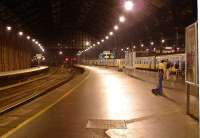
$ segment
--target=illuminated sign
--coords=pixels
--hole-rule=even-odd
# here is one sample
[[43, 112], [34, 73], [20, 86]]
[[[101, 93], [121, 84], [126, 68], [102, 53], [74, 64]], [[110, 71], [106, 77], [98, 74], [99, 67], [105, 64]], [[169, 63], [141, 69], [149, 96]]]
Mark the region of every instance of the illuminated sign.
[[166, 50], [172, 50], [172, 47], [165, 47]]
[[109, 51], [104, 51], [103, 54], [106, 55], [111, 54], [111, 52]]

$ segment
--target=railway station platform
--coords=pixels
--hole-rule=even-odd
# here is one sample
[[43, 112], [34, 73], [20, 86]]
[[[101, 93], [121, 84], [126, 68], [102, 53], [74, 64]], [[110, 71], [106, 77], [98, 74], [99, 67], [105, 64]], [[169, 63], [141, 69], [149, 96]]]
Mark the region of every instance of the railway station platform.
[[38, 66], [40, 67], [35, 67], [24, 69], [12, 71], [0, 72], [0, 87], [6, 86], [21, 82], [26, 80], [32, 77], [33, 76], [39, 75], [39, 74], [47, 72], [49, 69], [49, 67], [47, 66]]
[[90, 137], [109, 138], [157, 138], [198, 138], [198, 122], [188, 116], [180, 105], [162, 96], [156, 96], [151, 93], [151, 89], [156, 86], [154, 84], [131, 77], [122, 72], [107, 68], [97, 67], [85, 66], [84, 67], [90, 73], [83, 78], [78, 78], [56, 89], [50, 94], [44, 97], [8, 113], [2, 116], [0, 120], [0, 130], [3, 130], [6, 137], [11, 138], [27, 137], [31, 138], [44, 137], [52, 138], [57, 137], [63, 138], [67, 137], [72, 138], [86, 138]]
[[[166, 80], [166, 77], [163, 82], [164, 92], [163, 91], [165, 98], [166, 98], [177, 104], [179, 104], [185, 111], [187, 108], [187, 99], [186, 101], [187, 94], [187, 90], [184, 78], [180, 76], [178, 76], [174, 82], [172, 79]], [[158, 73], [156, 72], [141, 70], [135, 69], [137, 70], [128, 70], [124, 69], [124, 72], [128, 75], [135, 78], [145, 82], [153, 84], [155, 88], [158, 84]], [[195, 118], [199, 118], [199, 106], [198, 91], [194, 89], [192, 89], [190, 97], [190, 105], [191, 115], [195, 117]]]
[[48, 66], [38, 66], [40, 67], [36, 67], [25, 69], [12, 71], [2, 72], [0, 72], [0, 80], [2, 78], [16, 76], [28, 74], [33, 73], [40, 72], [48, 69]]

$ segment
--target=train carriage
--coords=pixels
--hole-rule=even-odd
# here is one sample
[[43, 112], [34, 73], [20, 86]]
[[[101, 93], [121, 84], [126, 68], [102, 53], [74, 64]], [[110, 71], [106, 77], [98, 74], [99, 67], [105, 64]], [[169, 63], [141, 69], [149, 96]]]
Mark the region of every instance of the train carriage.
[[[172, 54], [168, 55], [153, 56], [145, 57], [136, 57], [136, 59], [134, 61], [134, 68], [146, 70], [157, 70], [158, 68], [159, 63], [163, 60], [170, 62], [170, 63], [178, 65], [178, 71], [182, 71], [183, 72], [185, 68], [185, 54]], [[123, 70], [121, 69], [125, 68], [125, 59], [100, 59], [96, 60], [92, 60], [84, 61], [86, 63], [90, 65], [105, 66], [116, 67], [120, 70]]]

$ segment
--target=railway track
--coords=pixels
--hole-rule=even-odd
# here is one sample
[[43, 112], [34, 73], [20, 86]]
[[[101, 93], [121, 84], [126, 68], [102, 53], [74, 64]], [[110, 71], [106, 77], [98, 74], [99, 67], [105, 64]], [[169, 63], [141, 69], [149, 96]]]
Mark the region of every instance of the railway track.
[[42, 77], [44, 78], [36, 79], [35, 81], [31, 81], [28, 83], [23, 84], [14, 86], [12, 87], [1, 89], [0, 90], [0, 114], [3, 114], [17, 107], [34, 99], [45, 94], [45, 93], [49, 92], [54, 89], [60, 86], [73, 78], [76, 73], [76, 71], [73, 71], [69, 73], [67, 70], [62, 71], [59, 69], [58, 69], [49, 75]]

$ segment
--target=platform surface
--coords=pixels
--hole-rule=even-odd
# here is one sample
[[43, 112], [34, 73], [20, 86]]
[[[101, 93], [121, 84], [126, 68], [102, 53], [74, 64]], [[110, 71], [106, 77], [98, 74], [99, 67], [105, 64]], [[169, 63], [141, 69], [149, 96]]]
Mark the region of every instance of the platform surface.
[[12, 71], [2, 72], [0, 72], [0, 77], [6, 77], [16, 75], [24, 74], [28, 73], [35, 72], [47, 69], [49, 67], [47, 66], [38, 66], [40, 67], [36, 67], [25, 69]]
[[[26, 124], [20, 123], [21, 127], [9, 135], [10, 138], [42, 138], [44, 137], [53, 138], [57, 137], [62, 138], [108, 138], [108, 136], [115, 138], [198, 138], [198, 123], [186, 114], [184, 110], [177, 104], [161, 96], [156, 96], [151, 93], [151, 90], [154, 86], [154, 84], [142, 81], [128, 76], [122, 72], [118, 72], [110, 69], [95, 67], [87, 67], [90, 71], [89, 77], [66, 97], [65, 97], [56, 104]], [[127, 128], [120, 129], [117, 125], [111, 123], [114, 122], [123, 122], [119, 120], [124, 120]], [[19, 115], [12, 114], [10, 123], [12, 128], [12, 118], [19, 117]], [[32, 107], [26, 108], [31, 110], [35, 109], [33, 104]], [[64, 91], [66, 90], [63, 86], [59, 91]], [[106, 122], [111, 122], [108, 126]], [[23, 108], [25, 113], [27, 111]], [[88, 125], [88, 121], [91, 125]]]

